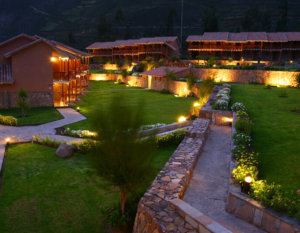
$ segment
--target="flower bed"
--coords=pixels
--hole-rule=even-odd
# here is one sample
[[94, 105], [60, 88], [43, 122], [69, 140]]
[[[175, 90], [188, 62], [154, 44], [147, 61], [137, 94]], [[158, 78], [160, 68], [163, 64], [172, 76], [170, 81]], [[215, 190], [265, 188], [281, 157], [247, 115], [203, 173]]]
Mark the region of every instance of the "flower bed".
[[[233, 140], [233, 145], [232, 152], [235, 159], [235, 167], [232, 172], [233, 178], [242, 185], [246, 185], [245, 178], [250, 176], [252, 180], [250, 183], [250, 189], [246, 191], [247, 194], [260, 202], [263, 206], [271, 208], [280, 212], [283, 212], [290, 216], [295, 216], [300, 204], [300, 193], [296, 190], [286, 191], [282, 189], [280, 185], [273, 183], [269, 183], [265, 180], [261, 180], [259, 177], [258, 160], [258, 154], [253, 151], [251, 146], [252, 138], [252, 128], [253, 124], [251, 121], [246, 108], [242, 103], [236, 103], [232, 105], [232, 110], [234, 113]], [[248, 216], [244, 215], [239, 211], [237, 212], [236, 199], [240, 199], [241, 202], [249, 202], [249, 198], [243, 198], [243, 196], [229, 192], [228, 211], [233, 212], [238, 216], [268, 231], [275, 232], [269, 227], [274, 223], [264, 224], [263, 221], [268, 221], [263, 218], [268, 218], [277, 219], [279, 215], [273, 214], [271, 218], [269, 213], [261, 213], [261, 211], [267, 211], [263, 207], [254, 204], [250, 202], [248, 207], [253, 209], [253, 216], [249, 214]], [[279, 229], [283, 220], [279, 219], [277, 224]], [[258, 211], [260, 215], [256, 213], [256, 209], [260, 209]], [[260, 221], [256, 222], [258, 218]], [[285, 221], [284, 224], [288, 224]]]
[[213, 105], [213, 109], [220, 110], [228, 110], [228, 108], [231, 98], [230, 93], [231, 95], [231, 89], [229, 84], [223, 84], [221, 88], [218, 92], [216, 96], [217, 97]]
[[11, 116], [6, 116], [0, 115], [0, 124], [12, 126], [16, 126], [17, 124], [17, 119], [15, 117]]

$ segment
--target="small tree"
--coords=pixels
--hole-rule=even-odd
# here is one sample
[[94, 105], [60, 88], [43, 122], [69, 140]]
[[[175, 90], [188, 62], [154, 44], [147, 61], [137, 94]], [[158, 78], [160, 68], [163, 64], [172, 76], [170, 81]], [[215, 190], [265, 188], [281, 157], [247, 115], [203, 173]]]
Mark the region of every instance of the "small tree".
[[167, 88], [165, 88], [169, 90], [169, 82], [175, 80], [176, 78], [176, 77], [175, 73], [171, 70], [170, 71], [167, 67], [165, 71], [166, 72], [167, 84]]
[[296, 78], [297, 87], [300, 88], [300, 74], [298, 74]]
[[26, 111], [30, 108], [29, 104], [26, 100], [29, 96], [27, 92], [23, 89], [20, 89], [18, 92], [18, 101], [17, 103], [20, 108], [21, 108], [22, 118], [24, 118], [26, 114]]
[[120, 191], [120, 200], [122, 216], [125, 212], [125, 206], [128, 195], [132, 192], [145, 187], [150, 180], [155, 169], [153, 164], [154, 154], [154, 138], [149, 138], [143, 141], [139, 136], [139, 131], [143, 123], [142, 102], [138, 107], [126, 105], [122, 96], [114, 96], [107, 111], [98, 108], [93, 114], [91, 124], [97, 133], [98, 140], [94, 151], [92, 151], [88, 157], [93, 167], [97, 170], [98, 174], [113, 185], [119, 187]]
[[209, 76], [206, 80], [202, 81], [200, 85], [199, 86], [199, 102], [201, 106], [205, 105], [207, 101], [208, 101], [210, 96], [213, 91], [214, 85], [214, 79], [210, 77]]
[[128, 74], [127, 70], [126, 69], [122, 69], [121, 71], [121, 75], [124, 82], [126, 81]]
[[191, 92], [192, 92], [192, 89], [196, 83], [197, 82], [196, 77], [191, 74], [189, 74], [186, 79], [187, 81], [188, 90]]

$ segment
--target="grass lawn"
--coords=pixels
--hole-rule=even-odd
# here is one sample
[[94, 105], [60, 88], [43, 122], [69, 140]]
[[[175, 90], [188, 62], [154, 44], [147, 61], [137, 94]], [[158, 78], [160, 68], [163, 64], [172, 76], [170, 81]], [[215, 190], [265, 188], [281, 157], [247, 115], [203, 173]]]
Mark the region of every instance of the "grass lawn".
[[[266, 89], [261, 85], [232, 85], [232, 103], [237, 102], [243, 102], [248, 110], [252, 121], [254, 122], [253, 145], [254, 151], [259, 152], [260, 158], [259, 170], [261, 178], [280, 184], [287, 189], [292, 189], [295, 191], [300, 188], [300, 114], [296, 114], [291, 110], [300, 110], [300, 90], [289, 88], [278, 88]], [[278, 97], [285, 91], [289, 97]]]
[[[81, 113], [89, 117], [93, 110], [99, 108], [106, 108], [109, 104], [112, 96], [119, 94], [123, 94], [126, 99], [127, 103], [131, 105], [137, 105], [140, 99], [143, 99], [145, 104], [144, 107], [146, 124], [163, 123], [171, 123], [176, 122], [180, 115], [187, 115], [190, 111], [192, 104], [197, 98], [177, 98], [170, 94], [163, 94], [159, 92], [150, 90], [112, 90], [115, 89], [133, 89], [121, 84], [114, 84], [113, 82], [103, 81], [93, 81], [92, 84], [91, 91], [101, 91], [99, 92], [91, 92], [86, 95], [88, 96], [82, 97], [83, 102], [78, 102], [80, 109]], [[77, 129], [86, 129], [93, 130], [89, 127], [87, 119], [83, 121], [79, 122], [66, 126], [66, 128]]]
[[17, 108], [13, 109], [0, 109], [0, 113], [1, 115], [10, 116], [16, 117], [18, 121], [18, 125], [35, 125], [42, 124], [53, 121], [58, 120], [63, 118], [59, 112], [53, 107], [38, 107], [36, 108], [30, 108], [27, 113], [26, 117], [22, 118], [21, 114], [21, 110]]
[[[102, 179], [96, 176], [86, 160], [85, 156], [78, 154], [71, 158], [66, 160], [58, 158], [55, 154], [55, 149], [30, 143], [28, 144], [13, 145], [9, 147], [3, 179], [2, 189], [0, 195], [0, 232], [7, 233], [24, 232], [28, 233], [37, 232], [41, 233], [46, 232], [60, 233], [104, 232], [101, 222], [102, 217], [98, 207], [101, 205], [108, 205], [117, 201], [119, 197], [117, 189], [109, 185]], [[166, 147], [158, 151], [155, 162], [158, 172], [162, 168], [177, 147]]]

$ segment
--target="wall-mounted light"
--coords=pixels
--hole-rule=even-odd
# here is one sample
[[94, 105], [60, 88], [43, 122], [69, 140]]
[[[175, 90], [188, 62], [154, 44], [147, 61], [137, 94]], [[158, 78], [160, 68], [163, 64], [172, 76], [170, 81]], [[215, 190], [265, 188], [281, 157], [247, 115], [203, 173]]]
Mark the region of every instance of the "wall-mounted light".
[[50, 57], [50, 61], [53, 62], [57, 62], [58, 58], [57, 60], [57, 57]]
[[198, 102], [194, 102], [193, 106], [195, 107], [199, 107], [200, 105], [200, 103]]

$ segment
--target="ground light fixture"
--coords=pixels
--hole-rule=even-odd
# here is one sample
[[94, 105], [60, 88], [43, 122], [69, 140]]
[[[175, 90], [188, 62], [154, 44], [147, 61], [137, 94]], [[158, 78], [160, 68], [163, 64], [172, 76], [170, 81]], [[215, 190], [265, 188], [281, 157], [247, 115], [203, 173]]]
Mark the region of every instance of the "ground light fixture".
[[178, 121], [179, 123], [184, 122], [188, 119], [184, 116], [180, 116], [178, 119]]
[[5, 139], [6, 144], [9, 144], [11, 140], [9, 137]]
[[199, 107], [200, 105], [200, 103], [198, 102], [194, 102], [193, 106], [195, 107]]
[[78, 112], [80, 111], [80, 107], [78, 105], [76, 109]]
[[241, 191], [244, 193], [248, 194], [250, 190], [250, 186], [253, 181], [253, 177], [252, 176], [249, 172], [245, 177], [244, 180], [241, 185]]

